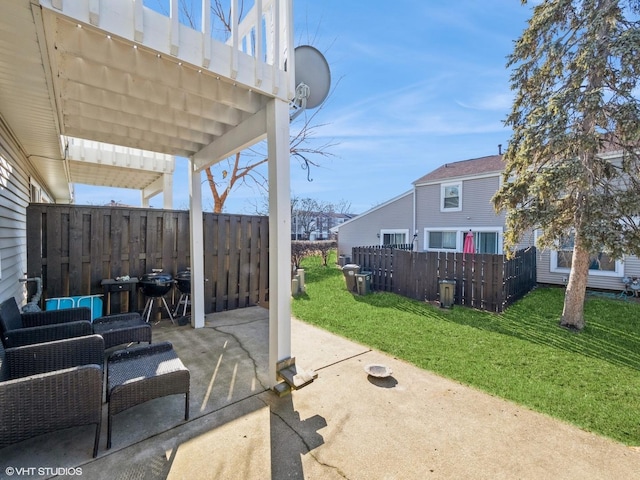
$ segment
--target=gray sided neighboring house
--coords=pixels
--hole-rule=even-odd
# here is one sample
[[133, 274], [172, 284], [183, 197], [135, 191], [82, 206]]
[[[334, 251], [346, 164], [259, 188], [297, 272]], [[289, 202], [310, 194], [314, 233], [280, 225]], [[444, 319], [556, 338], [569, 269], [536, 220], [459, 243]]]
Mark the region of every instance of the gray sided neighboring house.
[[[504, 166], [502, 155], [493, 155], [479, 158], [447, 163], [416, 180], [412, 189], [363, 213], [335, 228], [338, 233], [338, 249], [340, 255], [351, 256], [353, 247], [413, 243], [413, 250], [420, 251], [463, 252], [465, 237], [470, 230], [473, 234], [475, 253], [502, 254], [505, 225], [505, 212], [495, 212], [491, 199], [499, 187]], [[620, 291], [624, 288], [622, 277], [640, 277], [640, 260], [636, 257], [627, 257], [621, 262], [602, 262], [598, 268], [591, 271], [588, 286], [592, 288]], [[537, 265], [537, 283], [564, 285], [570, 272], [566, 265], [566, 253], [544, 250], [539, 251]], [[532, 233], [521, 240], [520, 249], [534, 245], [536, 236]]]

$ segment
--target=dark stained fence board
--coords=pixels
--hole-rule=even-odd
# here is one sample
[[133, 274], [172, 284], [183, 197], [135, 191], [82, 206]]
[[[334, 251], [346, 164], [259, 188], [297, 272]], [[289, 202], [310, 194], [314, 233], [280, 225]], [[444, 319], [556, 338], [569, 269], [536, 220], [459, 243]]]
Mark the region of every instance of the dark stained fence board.
[[425, 299], [428, 301], [436, 301], [439, 297], [439, 281], [438, 276], [439, 262], [438, 253], [434, 252], [423, 252], [425, 253], [424, 257], [425, 265], [417, 270], [424, 276], [425, 288]]
[[90, 276], [90, 281], [89, 288], [93, 290], [94, 284], [97, 289], [97, 281], [102, 275], [102, 265], [103, 249], [104, 245], [101, 239], [103, 239], [103, 224], [99, 214], [99, 210], [95, 208], [87, 209], [87, 224], [84, 228], [89, 230], [91, 236], [88, 248], [88, 255], [83, 257], [83, 263], [89, 266]]
[[228, 250], [227, 240], [228, 230], [228, 216], [223, 215], [217, 223], [217, 237], [216, 241], [217, 259], [216, 270], [215, 311], [217, 312], [226, 310], [227, 305], [226, 301], [227, 289], [227, 283], [228, 279], [227, 274]]
[[434, 259], [428, 252], [420, 252], [412, 254], [413, 262], [413, 267], [412, 272], [416, 278], [413, 281], [418, 289], [420, 298], [416, 298], [424, 301], [432, 301], [436, 300], [437, 292], [436, 286], [438, 281], [437, 276], [437, 265], [434, 261]]
[[490, 311], [497, 312], [501, 312], [504, 301], [504, 297], [503, 293], [504, 289], [504, 270], [505, 258], [497, 255], [491, 255], [491, 261], [490, 266], [491, 272], [490, 296], [492, 303], [490, 306]]
[[414, 262], [412, 256], [397, 254], [394, 259], [394, 267], [397, 272], [403, 272], [403, 274], [394, 278], [393, 287], [393, 292], [406, 292], [410, 298], [414, 298], [417, 293], [416, 285], [411, 280], [419, 278], [413, 275]]
[[205, 214], [203, 220], [204, 263], [205, 281], [204, 285], [205, 311], [208, 312], [215, 311], [214, 297], [215, 285], [215, 279], [214, 274], [217, 263], [217, 247], [216, 238], [214, 235], [217, 221], [217, 217], [213, 215]]
[[126, 274], [127, 272], [123, 270], [122, 263], [123, 251], [122, 238], [128, 231], [124, 224], [126, 222], [121, 209], [115, 209], [111, 214], [111, 230], [110, 234], [111, 244], [111, 254], [109, 260], [109, 266], [107, 278], [115, 278]]
[[249, 305], [249, 282], [250, 276], [246, 272], [249, 266], [250, 243], [251, 241], [250, 235], [251, 231], [248, 227], [248, 219], [245, 215], [240, 218], [240, 223], [239, 228], [240, 232], [238, 240], [239, 259], [238, 286], [238, 308], [243, 308]]
[[[64, 279], [63, 274], [63, 259], [61, 255], [61, 251], [63, 238], [62, 238], [60, 211], [52, 211], [46, 215], [44, 236], [46, 236], [46, 250], [43, 256], [47, 257], [47, 279], [43, 278], [44, 291], [46, 292], [47, 296], [54, 297], [62, 296]], [[40, 276], [38, 275], [28, 275], [31, 276]], [[56, 279], [53, 281], [49, 280]]]
[[[111, 227], [110, 236], [111, 254], [109, 257], [109, 264], [108, 269], [104, 278], [114, 278], [128, 274], [129, 269], [127, 267], [128, 262], [122, 262], [127, 252], [123, 252], [125, 243], [122, 239], [127, 236], [129, 229], [127, 223], [127, 218], [123, 209], [114, 209], [111, 214]], [[124, 295], [117, 294], [115, 295], [110, 295], [110, 312], [117, 312], [121, 311], [123, 305], [127, 305]]]
[[393, 275], [393, 254], [394, 248], [377, 246], [373, 247], [357, 247], [353, 249], [352, 258], [353, 263], [361, 266], [361, 272], [367, 271], [372, 273], [371, 286], [373, 290], [393, 291], [394, 280]]
[[257, 273], [260, 263], [260, 226], [259, 222], [255, 221], [249, 225], [250, 237], [250, 244], [248, 248], [249, 255], [248, 260], [249, 262], [247, 267], [249, 284], [248, 297], [249, 304], [254, 303], [259, 303], [260, 295], [258, 289], [260, 279]]
[[465, 272], [468, 267], [469, 255], [462, 255], [457, 257], [454, 265], [454, 278], [456, 282], [456, 297], [460, 297], [460, 305], [471, 306], [472, 304], [472, 299], [469, 298], [466, 291]]
[[475, 256], [470, 254], [463, 254], [462, 260], [459, 264], [459, 270], [457, 274], [457, 280], [460, 285], [460, 294], [465, 306], [474, 306], [473, 283], [472, 274], [475, 268]]
[[241, 234], [239, 231], [241, 223], [239, 217], [234, 215], [229, 218], [229, 264], [227, 298], [228, 296], [229, 309], [234, 309], [239, 307], [239, 290], [240, 250], [240, 238]]
[[472, 300], [471, 303], [474, 308], [482, 309], [486, 309], [486, 299], [485, 295], [489, 293], [486, 289], [487, 274], [486, 267], [487, 268], [485, 255], [479, 254], [474, 254], [473, 265], [473, 270], [470, 276], [472, 284], [471, 289], [469, 293]]
[[[172, 212], [164, 210], [161, 214], [162, 229], [161, 232], [161, 252], [163, 269], [173, 275], [177, 274], [176, 247], [176, 231], [177, 227], [176, 223], [176, 219]], [[170, 292], [172, 303], [176, 303], [180, 295], [176, 295], [177, 289], [173, 288]]]
[[260, 247], [259, 252], [259, 269], [258, 273], [260, 280], [258, 291], [258, 304], [261, 304], [266, 307], [269, 301], [269, 229], [268, 220], [264, 217], [258, 219], [260, 226], [259, 243]]
[[184, 271], [190, 264], [190, 222], [189, 215], [177, 214], [176, 223], [177, 227], [176, 238], [176, 251], [177, 271]]
[[372, 271], [372, 290], [389, 291], [409, 298], [429, 302], [439, 300], [439, 288], [441, 280], [455, 280], [456, 284], [454, 302], [459, 305], [495, 312], [500, 312], [531, 290], [536, 285], [536, 252], [534, 247], [516, 252], [513, 259], [507, 259], [505, 255], [477, 254], [466, 254], [454, 252], [418, 252], [390, 247], [370, 246], [372, 247], [353, 247], [352, 252], [352, 262], [360, 266], [362, 271]]
[[176, 244], [177, 225], [176, 218], [173, 212], [169, 211], [162, 211], [162, 229], [161, 233], [162, 243], [162, 264], [164, 269], [175, 275], [177, 273]]
[[[131, 272], [145, 271], [145, 269], [141, 267], [141, 254], [144, 250], [143, 235], [143, 223], [141, 211], [131, 210], [129, 214], [129, 236], [128, 240], [129, 244], [129, 256], [128, 269], [125, 275], [134, 276]], [[143, 308], [142, 300], [142, 295], [136, 295], [138, 304], [133, 307], [137, 310]], [[128, 305], [129, 298], [127, 293], [126, 305]], [[100, 280], [96, 278], [95, 281]]]
[[[31, 204], [27, 211], [27, 267], [29, 277], [42, 277], [45, 288], [43, 298], [98, 294], [102, 294], [101, 279], [124, 275], [140, 277], [157, 267], [174, 275], [190, 264], [190, 232], [189, 212], [153, 209], [40, 204]], [[268, 221], [267, 217], [221, 215], [205, 213], [203, 217], [204, 265], [205, 278], [193, 281], [204, 281], [205, 313], [265, 303], [268, 297]], [[115, 310], [120, 303], [125, 307], [128, 303], [127, 293], [111, 296], [111, 307]], [[145, 300], [143, 295], [138, 295], [137, 310], [141, 310]], [[173, 292], [174, 301], [178, 298], [177, 292]]]
[[69, 289], [75, 291], [82, 291], [82, 254], [83, 217], [82, 212], [75, 210], [71, 210], [69, 216], [69, 245], [72, 250], [69, 254]]
[[145, 253], [145, 264], [143, 273], [146, 273], [155, 268], [159, 268], [157, 262], [157, 226], [155, 221], [156, 219], [148, 213], [147, 217], [145, 235], [147, 242]]

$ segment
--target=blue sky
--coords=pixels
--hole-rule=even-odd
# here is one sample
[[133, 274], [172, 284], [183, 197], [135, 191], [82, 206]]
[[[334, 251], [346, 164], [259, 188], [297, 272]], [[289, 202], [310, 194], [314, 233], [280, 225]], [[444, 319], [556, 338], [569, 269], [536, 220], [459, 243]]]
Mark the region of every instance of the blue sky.
[[[512, 102], [506, 59], [531, 14], [530, 6], [521, 6], [520, 0], [455, 0], [402, 0], [397, 2], [326, 0], [294, 0], [296, 45], [310, 44], [322, 51], [331, 67], [333, 90], [314, 123], [322, 126], [316, 130], [313, 144], [333, 143], [331, 159], [318, 159], [321, 165], [310, 170], [311, 183], [295, 158], [291, 165], [292, 195], [330, 202], [348, 201], [353, 213], [361, 213], [410, 189], [412, 182], [444, 163], [495, 154], [499, 144], [506, 146], [511, 133], [503, 124]], [[76, 185], [76, 201], [80, 204], [100, 204], [114, 200], [134, 205], [140, 204], [138, 191], [107, 189]], [[225, 210], [230, 213], [253, 213], [259, 191], [245, 187], [232, 192]], [[174, 185], [174, 209], [188, 209], [187, 160], [177, 158]], [[204, 209], [211, 210], [211, 196], [204, 185]], [[161, 197], [152, 200], [152, 206], [162, 207]], [[297, 119], [292, 125], [292, 130], [300, 123]]]

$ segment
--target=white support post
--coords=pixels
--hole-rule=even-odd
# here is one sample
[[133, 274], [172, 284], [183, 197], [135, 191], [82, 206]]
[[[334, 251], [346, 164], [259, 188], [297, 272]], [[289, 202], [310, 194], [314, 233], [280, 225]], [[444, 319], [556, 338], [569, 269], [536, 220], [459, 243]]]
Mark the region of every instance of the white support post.
[[190, 255], [191, 277], [192, 281], [191, 290], [191, 326], [194, 328], [200, 328], [204, 327], [205, 312], [204, 305], [204, 281], [205, 283], [203, 259], [204, 257], [203, 234], [202, 190], [199, 170], [195, 170], [193, 158], [189, 159], [190, 209]]
[[255, 65], [256, 69], [255, 74], [255, 85], [259, 87], [262, 83], [263, 79], [263, 54], [264, 50], [263, 45], [263, 13], [262, 0], [256, 0], [255, 3], [256, 20], [255, 33], [256, 37], [255, 42], [255, 50], [254, 55], [256, 60]]
[[202, 39], [203, 43], [202, 52], [202, 67], [209, 69], [211, 58], [211, 17], [210, 19], [211, 11], [211, 0], [203, 0], [202, 4], [201, 25]]
[[173, 209], [173, 174], [164, 173], [162, 177], [163, 183], [163, 208], [169, 210]]
[[285, 38], [280, 38], [280, 42], [283, 42], [283, 46], [281, 47], [284, 51], [280, 59], [281, 65], [281, 69], [284, 65], [283, 58], [287, 59], [288, 83], [287, 99], [293, 99], [295, 95], [295, 91], [296, 87], [295, 82], [295, 65], [294, 44], [293, 5], [293, 0], [279, 0], [284, 3], [285, 7], [281, 9], [282, 18], [280, 21], [279, 29], [285, 29]]
[[144, 39], [144, 9], [143, 0], [134, 0], [134, 6], [133, 10], [134, 20], [134, 40], [139, 43], [142, 43]]
[[231, 0], [231, 39], [232, 49], [231, 54], [230, 75], [233, 80], [237, 77], [238, 69], [239, 40], [239, 19], [238, 0]]
[[100, 4], [99, 0], [90, 0], [89, 5], [89, 23], [95, 26], [100, 26]]
[[277, 383], [277, 362], [291, 358], [291, 235], [290, 183], [289, 134], [289, 109], [288, 102], [273, 98], [267, 105], [266, 121], [267, 125], [269, 204], [269, 382], [273, 388]]
[[174, 56], [178, 56], [179, 44], [179, 30], [180, 26], [179, 21], [179, 7], [178, 0], [170, 0], [170, 23], [169, 40], [170, 54]]

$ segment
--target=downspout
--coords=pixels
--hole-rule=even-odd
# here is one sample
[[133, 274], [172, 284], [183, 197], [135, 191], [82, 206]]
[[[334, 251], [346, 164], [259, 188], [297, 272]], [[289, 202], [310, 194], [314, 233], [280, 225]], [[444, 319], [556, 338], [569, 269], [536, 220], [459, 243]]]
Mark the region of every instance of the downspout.
[[413, 213], [412, 217], [413, 223], [411, 233], [412, 231], [412, 242], [415, 243], [414, 247], [414, 251], [418, 250], [417, 225], [417, 190], [414, 184], [413, 193]]
[[36, 286], [36, 292], [27, 303], [21, 308], [22, 312], [37, 312], [42, 311], [38, 305], [42, 294], [42, 282], [41, 277], [33, 277], [31, 278], [22, 278], [18, 281], [23, 283], [30, 282], [35, 282]]

